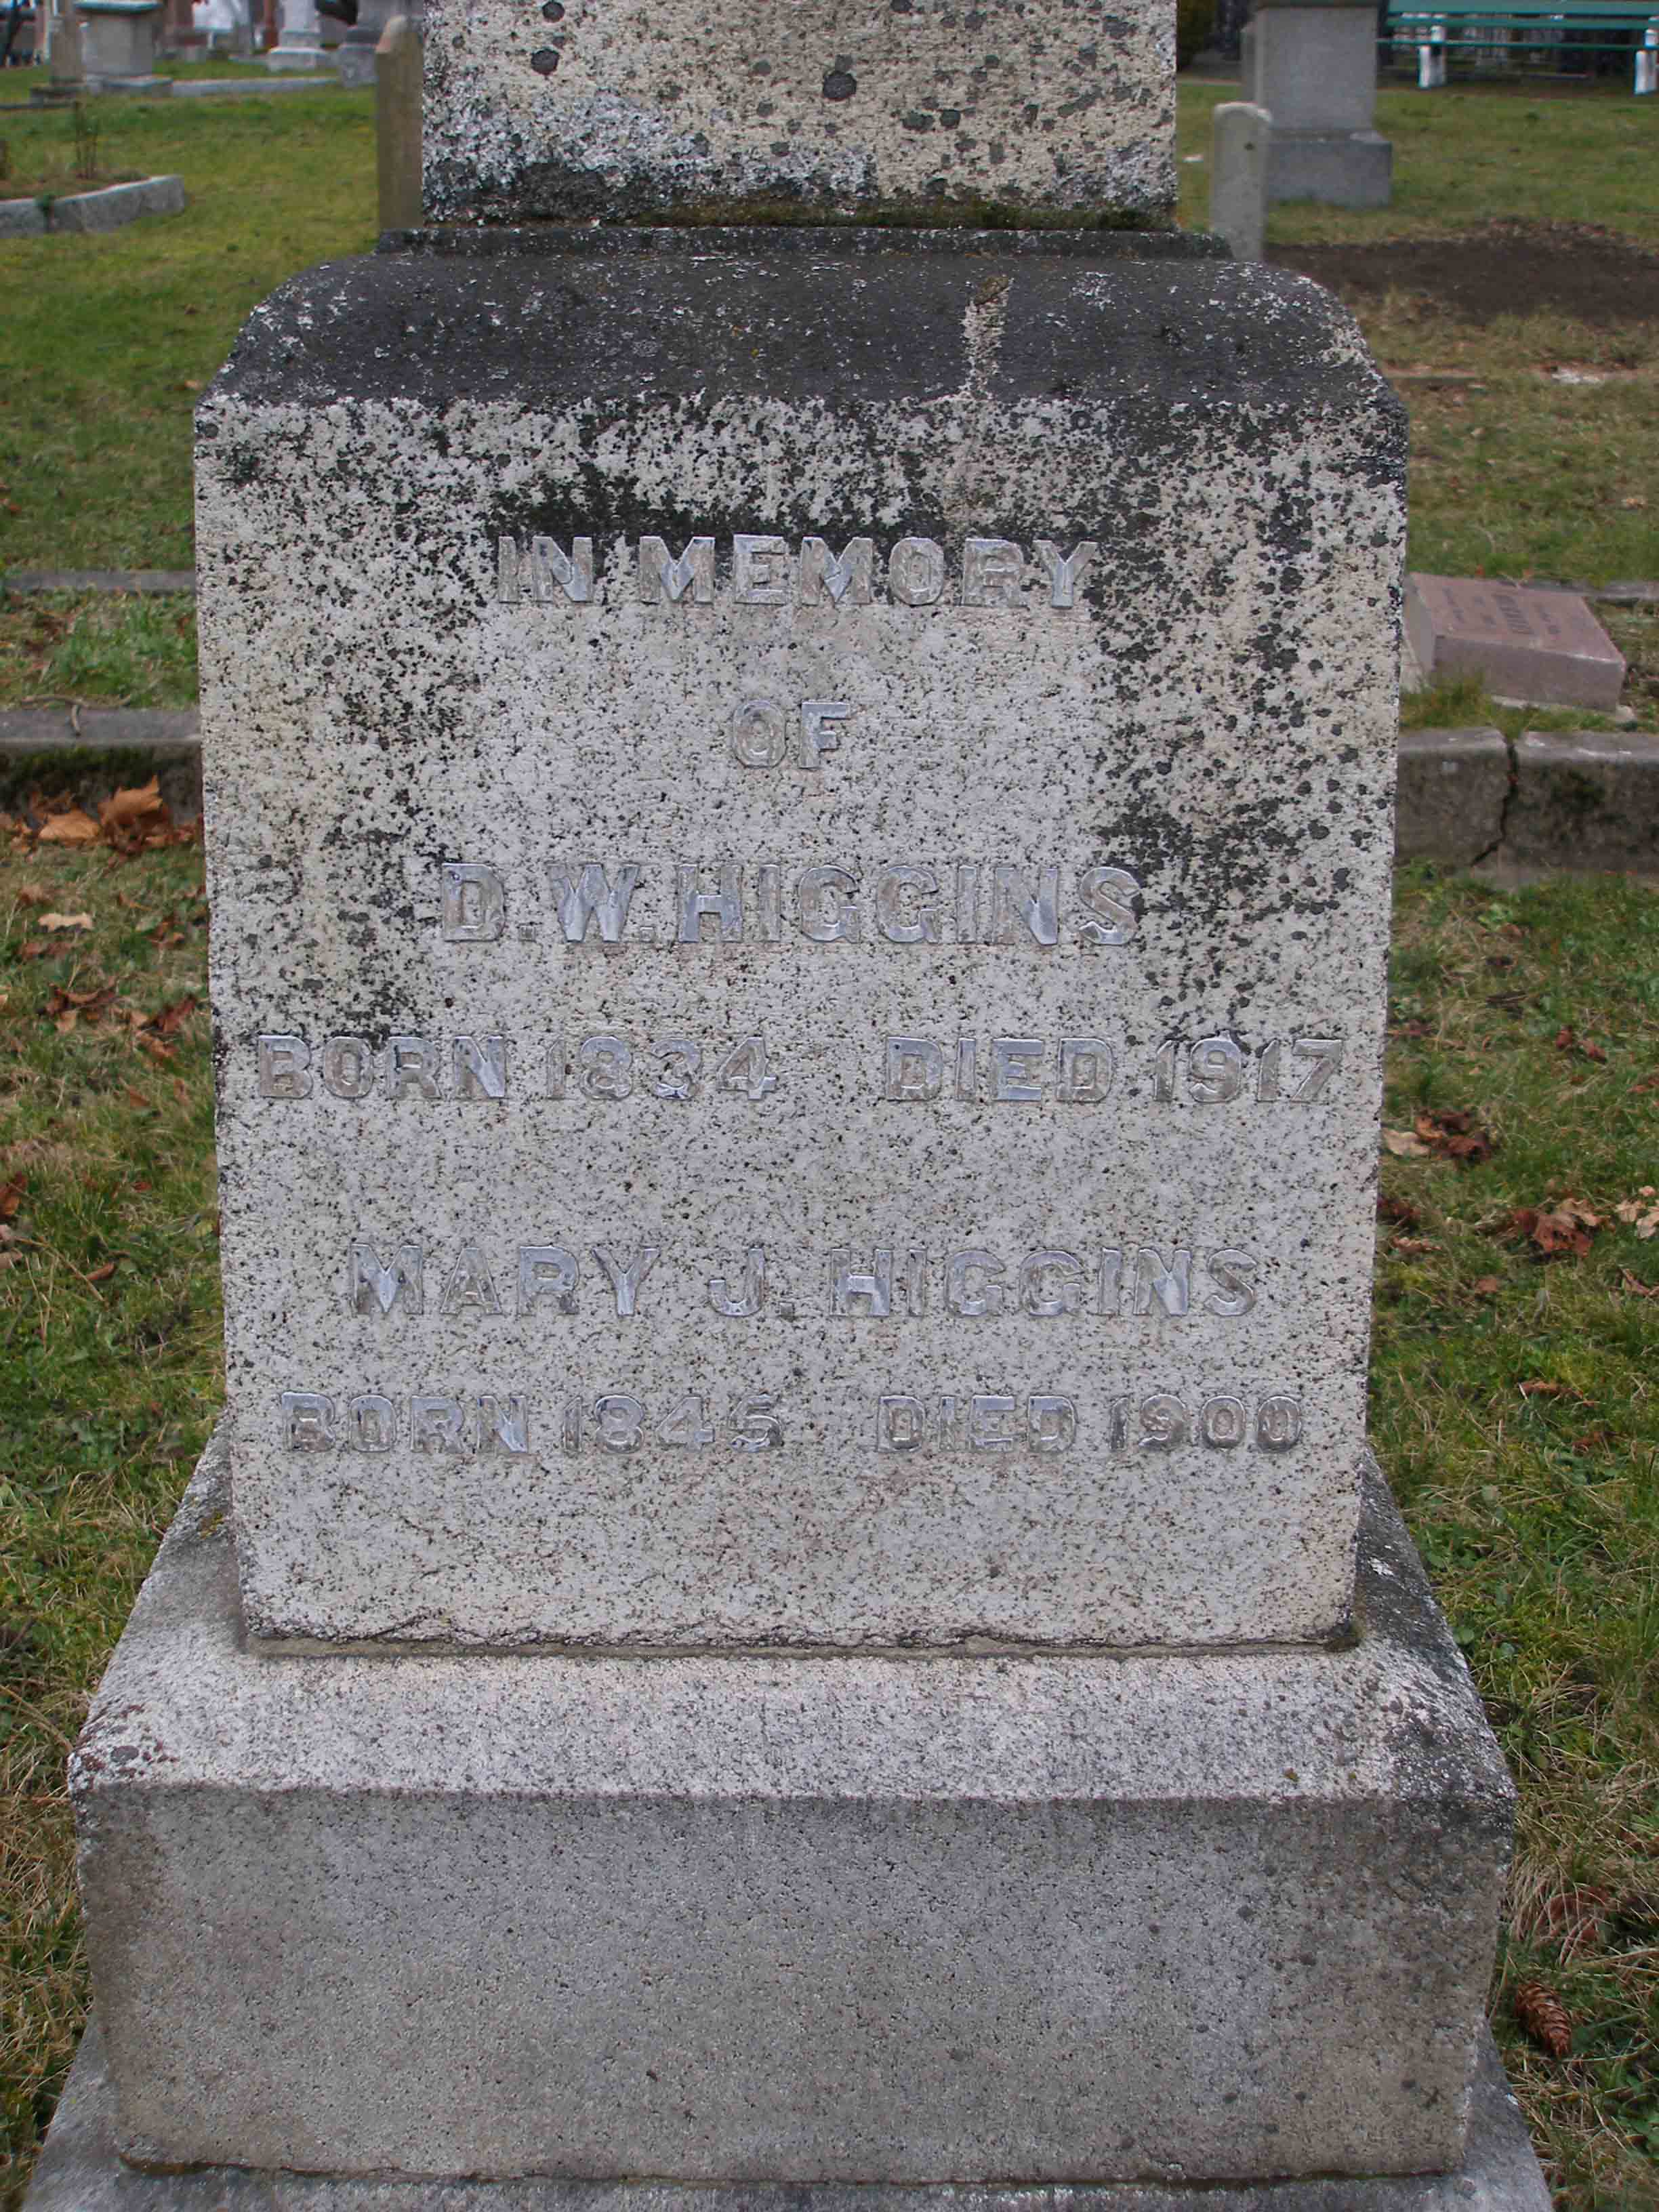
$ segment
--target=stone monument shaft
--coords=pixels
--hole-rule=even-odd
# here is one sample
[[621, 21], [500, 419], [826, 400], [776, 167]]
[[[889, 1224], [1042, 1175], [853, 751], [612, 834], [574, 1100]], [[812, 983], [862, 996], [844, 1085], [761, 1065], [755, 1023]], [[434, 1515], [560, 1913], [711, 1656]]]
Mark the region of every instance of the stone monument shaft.
[[82, 2212], [88, 2174], [131, 2212], [201, 2212], [301, 2187], [319, 2212], [580, 2212], [599, 2184], [613, 2212], [920, 2212], [964, 2185], [992, 2212], [1055, 2184], [1105, 2211], [1304, 2212], [1310, 2186], [1369, 2212], [1546, 2202], [1482, 2027], [1512, 1794], [1471, 1684], [1364, 1449], [1364, 1390], [1383, 1012], [1405, 473], [1401, 414], [1344, 312], [1316, 288], [1173, 232], [1173, 21], [1076, 0], [829, 6], [472, 0], [427, 18], [426, 227], [293, 281], [256, 313], [199, 410], [198, 550], [229, 1407], [88, 1720], [74, 1778], [99, 2021], [30, 2212]]

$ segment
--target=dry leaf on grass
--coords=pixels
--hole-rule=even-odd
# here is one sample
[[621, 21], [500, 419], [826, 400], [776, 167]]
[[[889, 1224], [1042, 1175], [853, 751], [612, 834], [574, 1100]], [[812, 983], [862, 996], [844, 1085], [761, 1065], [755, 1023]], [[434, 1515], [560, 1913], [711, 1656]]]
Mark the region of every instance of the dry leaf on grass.
[[1646, 1240], [1659, 1233], [1659, 1194], [1652, 1186], [1642, 1186], [1636, 1196], [1618, 1203], [1613, 1209], [1618, 1218], [1632, 1227], [1638, 1239]]
[[76, 931], [89, 931], [94, 927], [93, 919], [88, 913], [68, 914], [48, 910], [40, 916], [40, 926], [43, 929], [58, 932]]
[[29, 884], [19, 886], [14, 895], [19, 905], [30, 908], [47, 907], [51, 904], [54, 894], [43, 887]]
[[1621, 1285], [1626, 1293], [1649, 1299], [1659, 1298], [1659, 1283], [1647, 1284], [1629, 1269], [1620, 1267]]
[[100, 824], [107, 831], [128, 832], [154, 827], [172, 828], [171, 812], [161, 793], [158, 778], [152, 778], [146, 785], [118, 790], [98, 809]]
[[1545, 1258], [1553, 1258], [1569, 1253], [1580, 1257], [1589, 1255], [1593, 1237], [1603, 1224], [1603, 1218], [1582, 1200], [1568, 1194], [1546, 1208], [1519, 1208], [1510, 1217], [1510, 1231], [1527, 1237]]
[[76, 846], [98, 842], [100, 832], [99, 824], [78, 807], [50, 816], [38, 831], [38, 842]]
[[1464, 1165], [1479, 1164], [1492, 1156], [1495, 1141], [1480, 1125], [1473, 1109], [1459, 1109], [1419, 1114], [1411, 1131], [1383, 1128], [1382, 1139], [1385, 1149], [1395, 1158], [1445, 1158]]
[[115, 1273], [117, 1262], [112, 1260], [88, 1272], [85, 1279], [89, 1284], [95, 1284], [109, 1279]]
[[0, 1221], [9, 1222], [15, 1217], [27, 1188], [27, 1178], [21, 1173], [11, 1177], [0, 1189]]
[[1489, 1298], [1498, 1295], [1502, 1288], [1501, 1279], [1494, 1275], [1486, 1275], [1476, 1279], [1471, 1286], [1473, 1294], [1480, 1297]]
[[1520, 1382], [1517, 1386], [1520, 1395], [1526, 1398], [1567, 1399], [1577, 1403], [1587, 1404], [1592, 1401], [1575, 1388], [1556, 1380], [1542, 1378], [1532, 1378]]
[[1380, 1194], [1376, 1204], [1377, 1218], [1395, 1224], [1401, 1229], [1414, 1228], [1419, 1223], [1419, 1214], [1407, 1200], [1395, 1195]]
[[169, 1036], [175, 1035], [198, 1007], [199, 1001], [194, 994], [188, 994], [179, 1000], [164, 1006], [149, 1018], [147, 1026], [158, 1036]]
[[1391, 1240], [1389, 1250], [1402, 1256], [1417, 1257], [1437, 1251], [1442, 1248], [1431, 1240], [1400, 1236]]
[[1556, 1049], [1575, 1054], [1594, 1061], [1605, 1063], [1607, 1058], [1606, 1051], [1588, 1040], [1579, 1038], [1572, 1026], [1563, 1026], [1558, 1032], [1554, 1041]]
[[1392, 1156], [1401, 1158], [1426, 1158], [1433, 1156], [1433, 1148], [1410, 1131], [1384, 1127], [1382, 1133], [1383, 1147]]

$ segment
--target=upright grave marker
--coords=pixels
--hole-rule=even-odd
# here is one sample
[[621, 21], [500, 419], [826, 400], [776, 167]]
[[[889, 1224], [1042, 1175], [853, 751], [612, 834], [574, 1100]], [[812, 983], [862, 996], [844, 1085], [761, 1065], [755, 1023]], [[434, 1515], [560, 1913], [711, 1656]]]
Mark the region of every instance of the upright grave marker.
[[[1054, 85], [1076, 81], [1101, 161], [1155, 130], [1133, 177], [1169, 177], [1168, 87], [1101, 76], [1102, 40], [1168, 58], [1164, 32], [1085, 9], [889, 11], [845, 70], [874, 94], [845, 178], [791, 77], [775, 180], [832, 213], [1001, 187], [984, 130], [1030, 109], [1001, 231], [458, 227], [300, 278], [258, 311], [199, 415], [201, 596], [230, 1411], [89, 1723], [76, 1768], [89, 1929], [116, 2106], [100, 2156], [179, 2168], [143, 2209], [217, 2204], [228, 2166], [319, 2173], [340, 2212], [459, 2174], [501, 2212], [600, 2178], [643, 2209], [681, 2185], [854, 2184], [888, 2212], [933, 2184], [975, 2183], [1011, 2212], [1026, 2185], [1210, 2184], [1306, 2175], [1403, 2176], [1381, 2203], [1542, 2203], [1494, 2080], [1476, 2066], [1510, 1795], [1467, 1677], [1364, 1463], [1363, 1386], [1381, 1045], [1403, 471], [1400, 410], [1341, 312], [1315, 288], [1163, 232], [1034, 227], [1078, 201]], [[699, 192], [749, 194], [755, 153], [692, 36], [671, 94], [656, 17], [491, 4], [428, 22], [428, 207], [586, 214], [627, 167], [629, 207], [684, 202], [683, 132], [702, 131]], [[924, 59], [945, 95], [957, 31], [974, 45], [948, 173], [881, 136]], [[456, 72], [527, 71], [467, 170]], [[771, 8], [720, 15], [730, 50], [803, 67]]]

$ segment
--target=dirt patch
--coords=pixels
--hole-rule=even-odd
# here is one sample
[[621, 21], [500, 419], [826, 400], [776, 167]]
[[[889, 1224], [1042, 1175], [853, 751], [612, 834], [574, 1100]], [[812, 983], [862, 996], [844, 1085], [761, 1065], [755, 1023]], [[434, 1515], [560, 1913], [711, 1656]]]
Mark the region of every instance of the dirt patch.
[[1493, 223], [1460, 236], [1358, 244], [1286, 246], [1272, 249], [1272, 262], [1310, 276], [1352, 304], [1373, 301], [1391, 291], [1423, 298], [1469, 322], [1484, 325], [1504, 315], [1547, 308], [1594, 326], [1659, 322], [1659, 254], [1595, 227], [1560, 224]]

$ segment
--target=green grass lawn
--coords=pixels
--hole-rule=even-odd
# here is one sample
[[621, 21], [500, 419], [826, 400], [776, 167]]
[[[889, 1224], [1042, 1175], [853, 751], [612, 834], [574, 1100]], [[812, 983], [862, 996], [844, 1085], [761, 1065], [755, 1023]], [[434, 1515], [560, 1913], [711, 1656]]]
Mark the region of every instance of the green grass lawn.
[[[368, 251], [376, 234], [372, 94], [332, 88], [262, 100], [111, 102], [99, 107], [100, 165], [115, 171], [181, 175], [190, 203], [181, 216], [146, 219], [106, 235], [64, 234], [7, 243], [0, 272], [0, 569], [21, 568], [189, 568], [193, 562], [191, 481], [191, 415], [196, 395], [217, 371], [249, 310], [285, 277], [319, 260]], [[0, 118], [15, 171], [31, 173], [73, 147], [73, 115], [54, 111]]]

